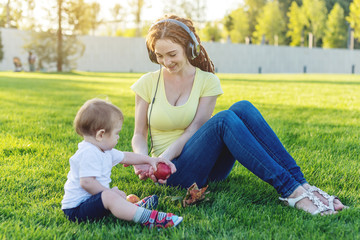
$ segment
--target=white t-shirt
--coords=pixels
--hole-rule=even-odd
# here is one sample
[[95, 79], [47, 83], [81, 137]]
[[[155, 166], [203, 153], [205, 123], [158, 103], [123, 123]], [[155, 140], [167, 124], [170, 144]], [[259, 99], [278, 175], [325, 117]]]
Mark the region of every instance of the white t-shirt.
[[83, 141], [78, 144], [78, 150], [70, 159], [70, 170], [67, 176], [67, 181], [64, 187], [65, 193], [62, 202], [62, 209], [68, 209], [76, 207], [88, 199], [91, 195], [80, 186], [80, 177], [95, 177], [98, 182], [106, 188], [110, 188], [111, 177], [110, 179], [112, 167], [119, 163], [123, 160], [124, 156], [123, 152], [115, 149], [103, 152], [96, 146], [88, 142]]

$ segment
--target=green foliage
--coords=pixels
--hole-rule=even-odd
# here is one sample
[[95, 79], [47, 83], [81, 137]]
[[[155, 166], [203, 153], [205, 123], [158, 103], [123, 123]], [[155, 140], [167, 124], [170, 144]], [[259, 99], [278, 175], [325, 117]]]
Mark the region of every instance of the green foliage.
[[[132, 37], [137, 37], [138, 31], [138, 29], [136, 28], [128, 28], [124, 29], [117, 29], [115, 33], [115, 36], [131, 38]], [[144, 22], [142, 26], [140, 34], [141, 37], [146, 37], [146, 36], [151, 25], [151, 23], [149, 22]]]
[[[55, 69], [58, 57], [57, 52], [57, 37], [56, 33], [49, 31], [47, 32], [31, 32], [29, 41], [24, 45], [24, 49], [28, 51], [33, 51], [37, 57], [38, 67], [40, 70], [51, 69]], [[76, 68], [76, 60], [84, 54], [85, 46], [79, 41], [75, 35], [63, 35], [62, 51], [63, 61], [62, 60], [63, 65], [67, 70], [71, 70]]]
[[347, 44], [347, 28], [345, 20], [344, 11], [341, 6], [337, 3], [336, 3], [331, 11], [328, 16], [328, 21], [327, 19], [324, 41], [323, 46], [326, 48], [345, 48]]
[[315, 47], [318, 40], [319, 41], [324, 36], [324, 32], [326, 23], [327, 15], [327, 11], [324, 0], [303, 0], [303, 5], [302, 7], [304, 11], [305, 15], [307, 19], [307, 23], [306, 28], [307, 26], [308, 31], [312, 33], [315, 39], [314, 43]]
[[88, 34], [92, 30], [94, 31], [101, 22], [102, 21], [98, 20], [100, 11], [100, 4], [95, 2], [91, 3], [87, 3], [83, 0], [77, 0], [75, 1], [64, 1], [64, 7], [63, 7], [65, 15], [65, 19], [67, 22], [66, 26], [69, 26], [67, 30], [76, 35], [81, 34]]
[[263, 7], [264, 7], [267, 2], [267, 0], [244, 0], [246, 10], [250, 33], [253, 33], [255, 30], [255, 26], [257, 23], [257, 21], [256, 21], [260, 12], [261, 12]]
[[249, 25], [247, 15], [244, 9], [242, 8], [238, 8], [230, 13], [229, 16], [224, 20], [227, 21], [227, 29], [229, 32], [230, 38], [232, 42], [237, 43], [243, 43], [245, 42], [245, 38], [249, 36], [250, 32], [249, 31]]
[[337, 3], [342, 7], [344, 11], [344, 15], [347, 16], [348, 16], [349, 12], [349, 8], [350, 4], [354, 1], [352, 0], [325, 0], [327, 9], [329, 13], [333, 8], [336, 3]]
[[5, 27], [7, 23], [7, 4], [9, 3], [8, 7], [9, 11], [9, 26], [7, 27], [14, 28], [18, 28], [20, 27], [20, 23], [23, 17], [23, 11], [22, 9], [23, 1], [19, 0], [13, 0], [9, 1], [2, 1], [2, 3], [0, 3], [0, 27]]
[[257, 24], [255, 28], [255, 32], [253, 34], [254, 38], [254, 42], [259, 43], [262, 41], [262, 37], [265, 36], [266, 41], [271, 45], [277, 44], [281, 44], [285, 41], [283, 37], [286, 29], [285, 20], [283, 15], [280, 9], [279, 4], [277, 0], [273, 1], [269, 1], [264, 7], [262, 12], [258, 15], [257, 20]]
[[111, 186], [117, 186], [128, 194], [133, 193], [143, 197], [152, 194], [159, 195], [159, 210], [173, 212], [184, 217], [184, 221], [176, 228], [158, 232], [144, 229], [137, 224], [123, 221], [110, 217], [100, 221], [77, 224], [69, 222], [60, 209], [64, 186], [69, 168], [69, 157], [73, 155], [81, 138], [74, 132], [72, 122], [79, 107], [90, 98], [106, 96], [124, 112], [125, 120], [117, 148], [126, 151], [131, 151], [131, 140], [134, 128], [134, 94], [129, 87], [142, 75], [125, 73], [93, 73], [77, 72], [64, 74], [0, 72], [0, 169], [0, 239], [210, 239], [359, 239], [360, 198], [359, 189], [360, 150], [359, 146], [360, 126], [360, 75], [282, 74], [219, 74], [224, 94], [219, 99], [214, 113], [227, 109], [233, 102], [245, 99], [250, 100], [260, 111], [301, 168], [309, 182], [332, 194], [336, 194], [350, 209], [331, 216], [314, 216], [283, 205], [279, 202], [277, 192], [237, 162], [228, 178], [221, 182], [209, 184], [210, 201], [188, 208], [182, 208], [178, 201], [172, 201], [170, 196], [185, 196], [186, 190], [154, 185], [151, 180], [141, 181], [135, 176], [131, 167], [125, 168], [118, 166], [113, 169]]
[[299, 46], [302, 44], [304, 31], [304, 26], [307, 25], [307, 20], [305, 16], [304, 11], [298, 5], [294, 0], [291, 5], [287, 14], [287, 15], [289, 19], [287, 36], [291, 38], [290, 46]]
[[346, 19], [350, 24], [350, 25], [354, 30], [354, 34], [355, 38], [360, 38], [360, 0], [354, 0], [350, 5], [350, 12], [348, 17], [346, 17]]
[[120, 36], [127, 37], [136, 37], [137, 33], [137, 28], [128, 28], [124, 31], [120, 33], [123, 34]]
[[91, 29], [93, 33], [94, 33], [97, 28], [101, 23], [102, 21], [98, 19], [99, 17], [100, 12], [101, 8], [99, 3], [95, 2], [91, 2], [93, 3], [89, 4], [89, 17]]
[[223, 18], [223, 22], [225, 30], [229, 35], [234, 26], [234, 20], [232, 16], [231, 15], [227, 15]]
[[167, 0], [165, 1], [164, 2], [164, 12], [167, 14], [173, 14], [187, 18], [191, 19], [193, 20], [195, 25], [200, 22], [205, 22], [206, 10], [206, 0]]
[[143, 10], [143, 9], [145, 6], [145, 1], [143, 0], [129, 0], [129, 5], [131, 14], [133, 15], [135, 20], [134, 21], [136, 25], [136, 28], [135, 37], [141, 37], [141, 18]]
[[200, 37], [202, 40], [203, 41], [211, 41], [218, 42], [222, 38], [222, 34], [220, 29], [217, 23], [215, 22], [207, 22], [205, 26], [200, 32]]
[[302, 4], [302, 0], [280, 0], [279, 3], [280, 8], [282, 13], [285, 15], [286, 15], [286, 14], [289, 10], [289, 9], [293, 3], [296, 3], [298, 6]]

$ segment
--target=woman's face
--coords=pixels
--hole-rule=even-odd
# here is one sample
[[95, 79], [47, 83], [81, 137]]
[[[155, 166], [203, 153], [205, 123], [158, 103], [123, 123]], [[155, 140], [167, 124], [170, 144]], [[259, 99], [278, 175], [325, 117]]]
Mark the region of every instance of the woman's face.
[[155, 46], [155, 52], [157, 59], [158, 63], [162, 65], [167, 69], [169, 73], [177, 73], [183, 70], [185, 66], [189, 64], [189, 62], [186, 56], [185, 52], [183, 48], [180, 44], [175, 43], [168, 39], [160, 39], [156, 41]]

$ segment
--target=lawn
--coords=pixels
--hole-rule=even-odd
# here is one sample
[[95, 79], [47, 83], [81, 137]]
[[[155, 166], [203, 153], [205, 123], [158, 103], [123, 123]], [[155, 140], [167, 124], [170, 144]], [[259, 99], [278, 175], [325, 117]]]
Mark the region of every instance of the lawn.
[[121, 221], [112, 217], [93, 223], [78, 224], [69, 222], [60, 209], [64, 185], [69, 167], [68, 159], [77, 150], [77, 144], [81, 139], [72, 128], [72, 122], [79, 107], [87, 100], [94, 97], [107, 98], [124, 112], [125, 120], [119, 143], [116, 148], [131, 152], [131, 141], [134, 125], [134, 94], [129, 87], [142, 75], [135, 73], [99, 73], [77, 72], [65, 74], [0, 72], [0, 232], [0, 239], [217, 239], [360, 239], [360, 75], [259, 75], [219, 74], [224, 92], [218, 100], [215, 112], [228, 108], [233, 102], [245, 99], [251, 101], [262, 113], [302, 169], [309, 182], [332, 194], [336, 194], [350, 209], [333, 216], [314, 216], [283, 205], [278, 199], [279, 195], [271, 186], [263, 182], [237, 163], [227, 180], [209, 185], [209, 201], [185, 209], [172, 197], [185, 195], [186, 190], [156, 186], [149, 180], [141, 182], [130, 168], [125, 168], [120, 165], [112, 170], [112, 186], [117, 186], [128, 194], [133, 193], [141, 197], [156, 193], [160, 198], [159, 210], [173, 212], [184, 217], [183, 223], [177, 228], [159, 232], [146, 229], [137, 224]]

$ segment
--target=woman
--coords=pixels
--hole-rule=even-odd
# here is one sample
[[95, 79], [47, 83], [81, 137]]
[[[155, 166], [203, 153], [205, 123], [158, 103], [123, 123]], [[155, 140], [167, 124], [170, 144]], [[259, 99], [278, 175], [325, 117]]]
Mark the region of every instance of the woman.
[[221, 88], [219, 79], [214, 75], [214, 66], [200, 42], [191, 21], [175, 16], [166, 16], [152, 25], [146, 39], [150, 60], [160, 65], [160, 71], [146, 74], [139, 79], [132, 87], [136, 94], [135, 103], [135, 128], [132, 144], [134, 152], [148, 155], [147, 139], [149, 126], [152, 148], [152, 154], [173, 161], [178, 171], [169, 177], [167, 181], [157, 180], [147, 166], [135, 167], [135, 173], [142, 179], [150, 178], [154, 181], [172, 186], [180, 186], [186, 188], [195, 182], [201, 187], [205, 185], [210, 181], [217, 181], [225, 179], [229, 174], [236, 160], [260, 178], [274, 187], [281, 196], [281, 200], [292, 206], [314, 214], [332, 214], [344, 208], [343, 204], [335, 197], [329, 195], [317, 188], [308, 184], [300, 169], [256, 108], [250, 103], [246, 101], [237, 102], [227, 110], [218, 113], [211, 118], [215, 105], [217, 97], [223, 93]]

